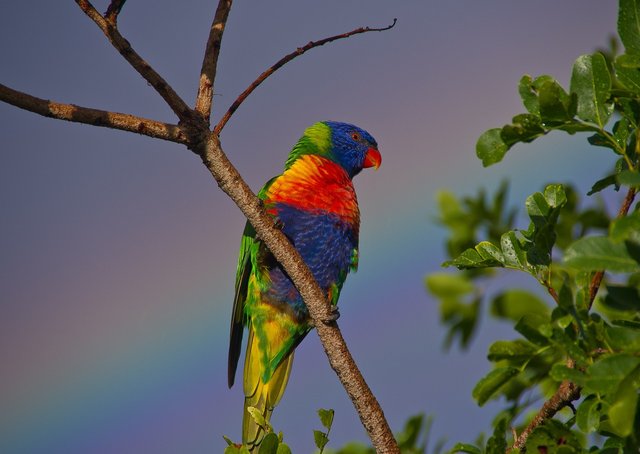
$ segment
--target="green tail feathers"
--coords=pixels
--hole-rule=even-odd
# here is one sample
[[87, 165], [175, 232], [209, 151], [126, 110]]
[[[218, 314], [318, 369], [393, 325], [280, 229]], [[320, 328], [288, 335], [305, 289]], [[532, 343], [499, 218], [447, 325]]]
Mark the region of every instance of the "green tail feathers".
[[[274, 370], [272, 376], [264, 383], [262, 371], [261, 358], [258, 343], [254, 338], [253, 331], [250, 327], [244, 370], [244, 390], [245, 396], [242, 432], [242, 443], [252, 451], [259, 446], [265, 434], [264, 428], [255, 421], [261, 417], [268, 423], [274, 408], [279, 402], [287, 385], [293, 361], [293, 352], [287, 355]], [[249, 407], [254, 407], [259, 414], [254, 417], [249, 412]]]

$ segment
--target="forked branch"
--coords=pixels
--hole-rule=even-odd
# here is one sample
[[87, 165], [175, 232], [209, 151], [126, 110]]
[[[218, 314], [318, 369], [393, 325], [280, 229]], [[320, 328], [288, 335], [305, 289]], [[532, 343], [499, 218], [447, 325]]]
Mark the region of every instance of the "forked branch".
[[178, 117], [180, 121], [186, 122], [194, 119], [195, 115], [192, 110], [164, 79], [136, 52], [133, 49], [130, 44], [120, 33], [114, 23], [107, 21], [95, 8], [89, 0], [75, 0], [78, 5], [86, 15], [94, 21], [102, 31], [109, 41], [125, 59], [159, 94]]
[[380, 453], [399, 454], [399, 449], [380, 406], [358, 369], [335, 322], [328, 324], [321, 322], [330, 318], [330, 307], [323, 292], [297, 251], [280, 230], [273, 226], [273, 219], [264, 210], [261, 204], [223, 152], [219, 140], [219, 133], [236, 109], [258, 85], [279, 68], [298, 56], [315, 47], [360, 33], [388, 30], [396, 23], [382, 29], [365, 27], [308, 44], [287, 55], [259, 77], [236, 101], [212, 132], [208, 122], [220, 45], [232, 0], [220, 0], [211, 28], [200, 75], [200, 84], [195, 108], [191, 109], [158, 73], [136, 53], [118, 31], [116, 25], [118, 15], [125, 0], [112, 0], [105, 16], [101, 15], [88, 0], [75, 0], [80, 7], [98, 26], [116, 49], [155, 89], [180, 119], [180, 125], [173, 125], [130, 115], [47, 101], [0, 85], [0, 100], [30, 111], [49, 117], [123, 130], [184, 144], [199, 155], [219, 186], [238, 206], [291, 278], [308, 308], [330, 363], [356, 408], [376, 451]]

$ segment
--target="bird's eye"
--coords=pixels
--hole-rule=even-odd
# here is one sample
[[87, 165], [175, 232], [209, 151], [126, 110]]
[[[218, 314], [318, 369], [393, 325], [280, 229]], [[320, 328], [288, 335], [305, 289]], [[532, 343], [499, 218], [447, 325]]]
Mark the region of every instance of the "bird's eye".
[[351, 134], [352, 139], [356, 141], [360, 141], [361, 139], [360, 135], [356, 132], [355, 132]]

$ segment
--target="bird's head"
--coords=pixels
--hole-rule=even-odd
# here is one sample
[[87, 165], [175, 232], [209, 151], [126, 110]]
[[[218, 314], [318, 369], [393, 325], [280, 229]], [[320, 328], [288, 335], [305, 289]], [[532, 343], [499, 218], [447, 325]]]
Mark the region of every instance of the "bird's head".
[[366, 131], [354, 125], [340, 122], [324, 121], [315, 124], [306, 129], [304, 134], [294, 147], [287, 160], [286, 167], [289, 167], [299, 156], [307, 154], [313, 154], [325, 157], [337, 163], [352, 177], [359, 173], [364, 168], [373, 167], [377, 169], [381, 163], [381, 157], [376, 140]]

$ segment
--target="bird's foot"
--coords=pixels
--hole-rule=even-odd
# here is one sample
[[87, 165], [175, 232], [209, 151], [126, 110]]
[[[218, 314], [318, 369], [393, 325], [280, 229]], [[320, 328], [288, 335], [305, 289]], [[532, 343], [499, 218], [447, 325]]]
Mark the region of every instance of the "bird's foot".
[[[329, 316], [321, 320], [322, 324], [329, 325], [335, 322], [339, 319], [340, 315], [340, 313], [338, 307], [332, 305], [331, 307]], [[309, 319], [308, 325], [312, 328], [316, 328], [316, 323], [312, 320], [314, 319]]]

